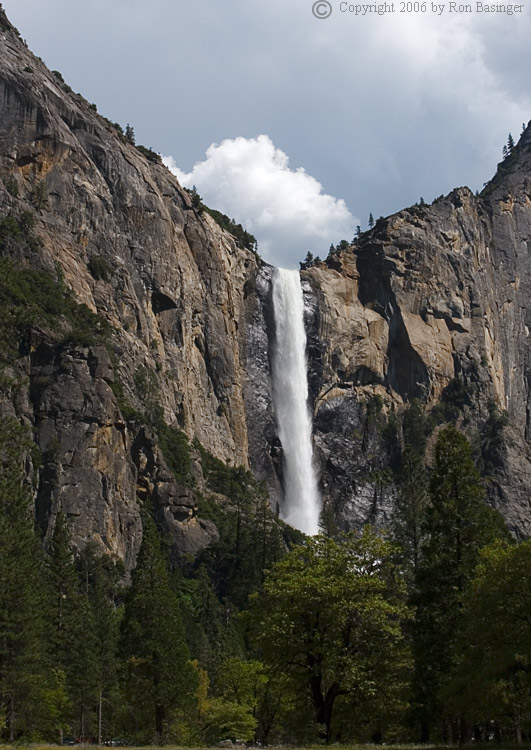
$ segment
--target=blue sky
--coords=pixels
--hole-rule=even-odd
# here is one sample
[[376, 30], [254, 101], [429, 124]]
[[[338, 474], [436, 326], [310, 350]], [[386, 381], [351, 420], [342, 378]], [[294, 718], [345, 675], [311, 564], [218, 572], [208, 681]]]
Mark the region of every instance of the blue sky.
[[340, 1], [331, 0], [332, 16], [320, 20], [312, 14], [313, 0], [149, 0], [84, 0], [3, 0], [4, 8], [34, 52], [112, 120], [134, 125], [138, 142], [162, 152], [187, 184], [195, 183], [206, 202], [244, 223], [258, 238], [262, 254], [277, 265], [294, 266], [308, 251], [325, 256], [330, 243], [349, 236], [356, 224], [366, 227], [368, 214], [387, 215], [424, 197], [426, 201], [465, 183], [475, 191], [493, 175], [509, 130], [516, 138], [531, 116], [531, 93], [527, 79], [531, 64], [531, 11], [524, 5], [522, 14], [484, 13], [460, 13], [450, 13], [448, 1], [441, 16], [431, 11], [431, 1], [420, 11], [400, 13], [402, 2], [394, 2], [395, 13], [358, 15], [341, 11]]

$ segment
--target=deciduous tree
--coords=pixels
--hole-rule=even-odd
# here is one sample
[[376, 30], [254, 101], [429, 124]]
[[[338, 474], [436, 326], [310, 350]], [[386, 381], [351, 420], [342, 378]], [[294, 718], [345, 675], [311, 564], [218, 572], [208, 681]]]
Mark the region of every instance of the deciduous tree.
[[384, 689], [391, 695], [403, 679], [408, 659], [401, 626], [408, 614], [404, 601], [404, 587], [392, 558], [393, 549], [390, 544], [367, 528], [360, 537], [349, 535], [338, 541], [319, 535], [292, 549], [285, 559], [275, 565], [266, 579], [262, 595], [256, 597], [253, 612], [258, 630], [258, 641], [267, 662], [290, 677], [299, 693], [308, 695], [316, 721], [327, 741], [332, 737], [334, 708], [338, 698], [343, 697], [357, 707], [358, 712]]

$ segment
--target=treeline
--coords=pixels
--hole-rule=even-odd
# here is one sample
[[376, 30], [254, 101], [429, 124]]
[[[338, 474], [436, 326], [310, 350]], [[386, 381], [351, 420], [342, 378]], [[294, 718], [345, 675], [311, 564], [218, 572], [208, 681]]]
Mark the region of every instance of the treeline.
[[387, 537], [371, 529], [345, 535], [329, 531], [311, 539], [290, 531], [271, 515], [264, 490], [244, 469], [227, 466], [196, 445], [207, 487], [230, 500], [225, 509], [203, 496], [201, 514], [217, 521], [220, 538], [194, 559], [169, 562], [168, 547], [158, 531], [149, 508], [144, 508], [142, 545], [129, 582], [119, 561], [100, 555], [93, 545], [74, 553], [64, 515], [58, 512], [46, 551], [35, 531], [28, 468], [39, 464], [32, 442], [14, 418], [0, 421], [0, 726], [3, 740], [56, 740], [66, 733], [97, 742], [118, 736], [133, 742], [213, 743], [228, 738], [248, 741], [305, 743], [315, 741], [458, 741], [526, 738], [531, 728], [531, 542], [512, 543], [499, 515], [485, 504], [483, 484], [465, 437], [453, 426], [439, 428], [430, 474], [423, 463], [428, 427], [423, 411], [413, 404], [403, 418], [404, 449], [394, 523]]

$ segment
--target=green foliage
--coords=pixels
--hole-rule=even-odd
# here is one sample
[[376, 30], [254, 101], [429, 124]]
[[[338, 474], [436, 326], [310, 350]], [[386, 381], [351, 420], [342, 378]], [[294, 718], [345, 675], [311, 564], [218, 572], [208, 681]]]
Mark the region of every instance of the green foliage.
[[191, 189], [187, 190], [190, 196], [193, 208], [197, 210], [200, 214], [203, 212], [205, 208], [202, 202], [201, 196], [200, 196], [195, 185], [193, 185]]
[[257, 253], [257, 241], [255, 237], [244, 229], [241, 224], [237, 224], [234, 219], [232, 219], [218, 210], [210, 208], [203, 203], [195, 185], [193, 185], [191, 189], [185, 188], [191, 199], [192, 206], [200, 215], [204, 212], [208, 213], [220, 227], [226, 231], [234, 237], [238, 246], [243, 249], [247, 249], [254, 253]]
[[135, 136], [134, 129], [128, 122], [125, 129], [125, 138], [128, 143], [134, 146], [136, 142]]
[[410, 403], [403, 415], [402, 426], [405, 445], [410, 448], [420, 456], [423, 456], [426, 450], [427, 438], [431, 431], [432, 427], [425, 413], [420, 401], [413, 399]]
[[77, 303], [71, 290], [64, 284], [61, 275], [17, 266], [5, 258], [0, 258], [0, 349], [3, 359], [9, 361], [15, 358], [19, 351], [28, 351], [31, 345], [34, 329], [38, 330], [47, 329], [56, 335], [58, 340], [63, 343], [70, 342], [86, 346], [104, 342], [110, 331], [108, 324], [85, 306]]
[[412, 445], [407, 445], [403, 455], [399, 479], [399, 491], [394, 504], [391, 526], [392, 537], [397, 544], [401, 551], [401, 557], [405, 573], [411, 586], [414, 586], [418, 575], [421, 557], [421, 550], [425, 540], [426, 515], [428, 506], [428, 480], [422, 457]]
[[462, 621], [462, 613], [466, 588], [474, 573], [481, 547], [507, 535], [500, 515], [484, 504], [484, 489], [472, 458], [470, 446], [464, 436], [451, 425], [440, 431], [435, 449], [435, 462], [430, 484], [430, 500], [427, 508], [424, 528], [425, 540], [421, 550], [422, 558], [418, 570], [416, 603], [418, 607], [415, 639], [416, 661], [416, 696], [419, 707], [418, 720], [425, 728], [444, 718], [445, 708], [441, 698], [445, 684], [457, 658], [456, 644]]
[[41, 245], [40, 240], [34, 235], [33, 230], [35, 222], [34, 215], [28, 211], [23, 211], [17, 216], [9, 214], [0, 221], [0, 250], [5, 254], [10, 253], [22, 247], [28, 249], [32, 252], [36, 251]]
[[349, 249], [350, 245], [347, 240], [343, 239], [335, 246], [332, 243], [328, 252], [327, 260], [340, 253]]
[[314, 258], [313, 254], [309, 251], [307, 253], [304, 261], [300, 263], [300, 267], [302, 271], [303, 270], [309, 268], [313, 265], [314, 259]]
[[382, 411], [384, 403], [382, 396], [378, 394], [371, 396], [367, 403], [367, 421], [369, 424], [377, 420]]
[[187, 437], [183, 432], [176, 428], [168, 426], [161, 422], [158, 426], [158, 432], [159, 444], [169, 468], [174, 475], [177, 482], [185, 486], [191, 486], [192, 482], [192, 466], [190, 448]]
[[258, 245], [256, 238], [250, 233], [245, 230], [243, 226], [219, 211], [203, 206], [204, 211], [210, 215], [218, 225], [234, 237], [238, 246], [256, 253]]
[[443, 391], [439, 403], [431, 410], [429, 426], [431, 431], [435, 425], [441, 424], [443, 422], [455, 422], [463, 412], [464, 408], [473, 408], [474, 404], [475, 386], [459, 375], [450, 381]]
[[266, 489], [262, 484], [256, 481], [251, 473], [242, 467], [228, 466], [204, 449], [198, 440], [193, 445], [199, 451], [204, 478], [210, 491], [224, 495], [230, 500], [230, 506], [222, 508], [218, 503], [201, 497], [199, 504], [199, 516], [214, 520], [220, 535], [219, 541], [210, 545], [198, 558], [198, 563], [206, 565], [210, 573], [213, 586], [219, 598], [229, 600], [239, 607], [245, 607], [250, 594], [261, 585], [265, 572], [282, 554], [283, 543], [281, 526], [272, 515]]
[[246, 707], [238, 703], [225, 700], [221, 698], [212, 698], [207, 702], [205, 711], [203, 733], [207, 745], [213, 745], [222, 740], [230, 739], [234, 740], [238, 739], [247, 742], [253, 740], [257, 724], [257, 720]]
[[111, 385], [111, 388], [116, 398], [117, 403], [121, 413], [126, 422], [132, 423], [136, 422], [141, 424], [146, 421], [144, 413], [132, 406], [125, 393], [123, 383], [116, 379]]
[[124, 666], [125, 693], [128, 701], [128, 718], [133, 732], [139, 741], [163, 741], [169, 730], [172, 714], [177, 709], [192, 709], [195, 701], [194, 694], [197, 684], [197, 673], [190, 662], [178, 600], [170, 585], [167, 569], [154, 522], [144, 513], [142, 542], [133, 574], [131, 586], [126, 599], [121, 631], [121, 654]]
[[92, 255], [89, 260], [88, 267], [91, 274], [95, 280], [102, 280], [108, 282], [112, 278], [113, 272], [112, 266], [110, 264], [102, 255]]
[[481, 431], [481, 454], [483, 465], [483, 471], [488, 474], [492, 473], [498, 465], [499, 466], [504, 447], [504, 429], [509, 423], [509, 419], [506, 411], [500, 412], [495, 402], [492, 400], [488, 403], [489, 415]]
[[14, 198], [18, 198], [19, 193], [18, 184], [16, 180], [12, 177], [4, 177], [3, 182], [6, 189], [10, 196]]
[[315, 722], [327, 741], [334, 735], [334, 709], [337, 702], [360, 720], [378, 714], [383, 689], [389, 704], [403, 688], [408, 659], [402, 625], [409, 615], [404, 602], [405, 590], [397, 568], [392, 560], [393, 550], [389, 544], [367, 528], [359, 538], [349, 535], [338, 541], [322, 536], [310, 538], [303, 545], [295, 547], [267, 575], [261, 596], [255, 596], [251, 617], [256, 631], [256, 638], [266, 662], [290, 678], [299, 694], [309, 696], [313, 709]]
[[32, 192], [31, 199], [33, 204], [38, 211], [45, 210], [48, 206], [48, 192], [46, 182], [43, 180], [39, 180], [41, 181], [36, 182], [34, 188]]
[[42, 717], [42, 704], [48, 687], [44, 657], [45, 651], [44, 593], [41, 585], [42, 559], [33, 527], [32, 497], [23, 463], [31, 456], [33, 445], [24, 429], [12, 418], [1, 418], [0, 423], [0, 716], [5, 717], [0, 730], [0, 736], [10, 742], [28, 735]]
[[121, 612], [116, 605], [116, 600], [121, 593], [121, 583], [124, 572], [122, 563], [99, 553], [93, 544], [88, 544], [76, 560], [78, 577], [82, 585], [82, 593], [85, 598], [85, 610], [89, 610], [84, 625], [85, 631], [84, 638], [86, 642], [83, 648], [86, 652], [85, 669], [81, 671], [85, 680], [90, 676], [92, 683], [93, 700], [87, 712], [86, 722], [92, 736], [97, 736], [100, 744], [103, 737], [114, 735], [121, 702], [119, 687], [119, 664], [117, 655]]
[[136, 149], [146, 157], [150, 162], [157, 164], [162, 164], [162, 159], [160, 154], [149, 147], [149, 148], [142, 145], [136, 145]]
[[464, 603], [462, 632], [458, 643], [459, 655], [445, 693], [449, 707], [456, 713], [464, 714], [470, 722], [489, 724], [494, 721], [514, 732], [514, 740], [521, 742], [523, 729], [529, 729], [531, 721], [531, 623], [529, 615], [531, 604], [531, 544], [528, 540], [517, 546], [498, 544], [486, 548], [481, 552], [480, 563], [467, 589]]
[[50, 587], [49, 604], [51, 610], [49, 618], [50, 655], [52, 663], [64, 675], [66, 688], [71, 702], [70, 711], [62, 717], [64, 723], [70, 725], [78, 736], [83, 737], [90, 733], [90, 707], [96, 702], [97, 690], [97, 646], [94, 630], [93, 612], [89, 604], [87, 587], [80, 586], [80, 582], [76, 569], [65, 517], [60, 511], [56, 518], [47, 564], [48, 578]]

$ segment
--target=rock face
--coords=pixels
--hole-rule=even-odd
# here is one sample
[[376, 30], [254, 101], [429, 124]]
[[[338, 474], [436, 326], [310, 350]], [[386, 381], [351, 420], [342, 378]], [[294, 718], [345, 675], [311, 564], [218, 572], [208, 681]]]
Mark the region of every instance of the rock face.
[[393, 444], [385, 446], [385, 427], [378, 441], [371, 425], [370, 406], [379, 395], [388, 414], [399, 413], [410, 399], [419, 399], [429, 407], [459, 392], [460, 425], [486, 452], [488, 446], [481, 442], [494, 410], [508, 413], [508, 424], [503, 431], [503, 445], [494, 458], [494, 473], [489, 482], [489, 500], [503, 513], [515, 534], [531, 534], [530, 502], [527, 487], [531, 478], [529, 450], [529, 311], [531, 268], [528, 243], [531, 237], [531, 128], [527, 129], [514, 151], [479, 198], [464, 187], [428, 206], [416, 206], [381, 221], [350, 250], [304, 272], [315, 294], [320, 313], [318, 335], [324, 351], [313, 367], [323, 372], [314, 404], [316, 443], [323, 471], [324, 493], [346, 525], [375, 520], [385, 522], [391, 510], [392, 484], [382, 489], [378, 472], [392, 464]]
[[[32, 346], [5, 365], [0, 387], [0, 413], [15, 415], [31, 428], [44, 460], [35, 489], [37, 519], [49, 535], [58, 509], [64, 509], [77, 546], [96, 539], [103, 550], [117, 554], [132, 568], [141, 538], [140, 504], [147, 499], [154, 505], [161, 527], [172, 536], [177, 553], [192, 554], [217, 537], [214, 524], [197, 517], [197, 492], [201, 490], [201, 469], [194, 468], [195, 488], [179, 481], [164, 458], [157, 436], [143, 417], [155, 412], [166, 425], [178, 427], [223, 461], [248, 467], [269, 485], [273, 507], [281, 496], [282, 458], [271, 394], [270, 355], [274, 342], [271, 296], [271, 269], [193, 205], [189, 195], [162, 165], [148, 158], [29, 51], [0, 10], [0, 218], [31, 215], [38, 244], [0, 242], [0, 254], [25, 267], [60, 271], [75, 297], [112, 327], [112, 347], [69, 343], [45, 326], [31, 330]], [[401, 448], [401, 415], [413, 398], [431, 409], [441, 401], [456, 406], [459, 423], [490, 462], [489, 498], [519, 535], [531, 534], [528, 491], [531, 469], [529, 453], [530, 396], [529, 389], [531, 264], [527, 248], [531, 232], [531, 132], [529, 128], [479, 198], [463, 187], [427, 206], [415, 206], [381, 221], [348, 249], [302, 272], [308, 337], [309, 379], [323, 498], [344, 528], [389, 521], [396, 491], [392, 471], [398, 465]], [[485, 439], [495, 411], [509, 413], [501, 444], [493, 452]]]
[[[5, 247], [1, 252], [28, 266], [54, 270], [57, 263], [77, 300], [105, 318], [114, 330], [115, 361], [111, 364], [105, 351], [57, 346], [52, 339], [37, 342], [36, 350], [17, 360], [11, 369], [15, 379], [28, 385], [3, 393], [2, 408], [30, 425], [43, 455], [54, 457], [44, 466], [36, 497], [39, 518], [46, 527], [59, 507], [67, 513], [76, 544], [95, 538], [106, 548], [124, 558], [130, 567], [142, 537], [137, 492], [142, 470], [138, 463], [138, 430], [124, 419], [110, 384], [118, 382], [129, 404], [139, 411], [156, 402], [167, 425], [180, 425], [190, 438], [197, 437], [208, 450], [222, 459], [248, 466], [247, 426], [243, 391], [246, 381], [242, 355], [244, 321], [256, 298], [246, 299], [247, 282], [252, 284], [259, 265], [256, 255], [243, 249], [207, 215], [194, 210], [190, 198], [164, 166], [152, 162], [130, 144], [79, 95], [75, 95], [26, 48], [1, 11], [0, 58], [0, 217], [31, 212], [41, 245], [35, 252]], [[173, 496], [166, 498], [159, 488], [152, 499], [165, 506], [164, 516], [182, 503]], [[178, 512], [180, 526], [189, 526], [193, 537], [198, 540], [195, 516], [188, 520]]]

